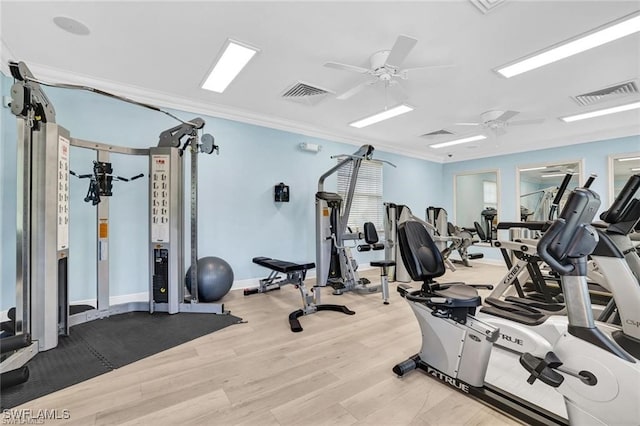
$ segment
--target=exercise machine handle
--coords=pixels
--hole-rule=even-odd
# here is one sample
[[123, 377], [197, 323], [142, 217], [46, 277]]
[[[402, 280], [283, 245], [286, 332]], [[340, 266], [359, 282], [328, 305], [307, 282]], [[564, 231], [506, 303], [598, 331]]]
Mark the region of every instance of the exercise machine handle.
[[585, 188], [590, 188], [591, 185], [594, 181], [597, 176], [597, 174], [592, 173], [587, 180], [583, 186]]
[[574, 270], [574, 266], [570, 264], [566, 265], [562, 264], [554, 255], [550, 249], [551, 242], [552, 243], [565, 227], [566, 223], [565, 219], [561, 218], [555, 221], [544, 234], [540, 240], [537, 246], [538, 255], [555, 271], [563, 275], [569, 274]]
[[567, 173], [564, 178], [552, 203], [549, 214], [548, 219], [553, 221], [554, 215], [558, 208], [560, 202], [566, 190], [568, 185], [572, 178], [573, 174]]

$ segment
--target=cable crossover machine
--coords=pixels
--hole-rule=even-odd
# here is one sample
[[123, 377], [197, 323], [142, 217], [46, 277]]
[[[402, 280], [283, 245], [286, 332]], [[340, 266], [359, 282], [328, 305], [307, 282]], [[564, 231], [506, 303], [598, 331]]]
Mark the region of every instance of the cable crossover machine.
[[[211, 134], [197, 135], [206, 123], [199, 117], [186, 122], [162, 109], [85, 86], [47, 83], [35, 78], [24, 62], [10, 62], [9, 67], [15, 82], [11, 89], [11, 111], [17, 118], [17, 257], [16, 304], [11, 326], [13, 335], [0, 340], [2, 359], [0, 366], [3, 387], [21, 383], [28, 379], [28, 368], [25, 364], [40, 351], [45, 351], [57, 347], [59, 335], [68, 335], [70, 326], [120, 313], [139, 311], [176, 313], [189, 312], [229, 314], [220, 303], [199, 303], [198, 285], [192, 285], [189, 292], [185, 289], [184, 242], [184, 210], [185, 204], [183, 155], [185, 151], [191, 152], [190, 207], [191, 283], [197, 283], [197, 231], [198, 153], [212, 153], [219, 150]], [[109, 305], [109, 202], [113, 172], [109, 159], [111, 154], [143, 156], [149, 158], [149, 250], [149, 301]], [[40, 85], [85, 90], [112, 97], [167, 114], [181, 123], [160, 133], [157, 146], [144, 149], [123, 147], [74, 138], [69, 131], [56, 123], [54, 107]], [[68, 284], [69, 258], [69, 202], [70, 146], [94, 150], [96, 154], [94, 173], [85, 177], [92, 179], [86, 200], [96, 206], [97, 234], [97, 294], [95, 307], [80, 311], [69, 306]], [[116, 180], [135, 180], [141, 175], [128, 179], [115, 176]]]

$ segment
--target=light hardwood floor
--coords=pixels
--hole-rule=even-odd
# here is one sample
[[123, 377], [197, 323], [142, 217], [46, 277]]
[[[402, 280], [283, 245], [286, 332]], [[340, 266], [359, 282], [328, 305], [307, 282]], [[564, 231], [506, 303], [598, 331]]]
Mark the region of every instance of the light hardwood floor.
[[[409, 306], [395, 291], [396, 284], [391, 284], [391, 305], [382, 305], [380, 294], [332, 296], [327, 288], [322, 295], [324, 303], [345, 304], [357, 313], [353, 316], [332, 312], [320, 312], [300, 319], [304, 332], [292, 333], [288, 327], [287, 315], [300, 306], [299, 293], [293, 286], [286, 286], [280, 291], [244, 297], [241, 291], [233, 291], [224, 298], [225, 307], [246, 321], [142, 360], [106, 374], [27, 403], [16, 408], [69, 410], [71, 418], [63, 423], [85, 425], [147, 424], [270, 425], [504, 425], [519, 424], [418, 371], [399, 379], [390, 371], [394, 365], [417, 352], [421, 344], [419, 327]], [[495, 283], [505, 272], [505, 268], [475, 262], [473, 268], [460, 267], [455, 273], [448, 272], [440, 281], [465, 281], [471, 283]], [[376, 283], [379, 278], [374, 269], [363, 273]]]

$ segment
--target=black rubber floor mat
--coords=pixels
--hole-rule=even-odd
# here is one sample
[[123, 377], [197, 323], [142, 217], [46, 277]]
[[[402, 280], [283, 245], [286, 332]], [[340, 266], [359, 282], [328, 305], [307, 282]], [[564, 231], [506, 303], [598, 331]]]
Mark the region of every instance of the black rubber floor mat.
[[59, 343], [56, 348], [36, 355], [29, 363], [30, 377], [26, 383], [2, 390], [0, 397], [0, 409], [7, 409], [107, 372], [234, 324], [239, 323], [241, 319], [231, 315], [197, 314], [177, 314], [173, 315], [158, 313], [152, 315], [144, 312], [133, 312], [93, 321], [72, 327], [69, 336], [59, 338]]

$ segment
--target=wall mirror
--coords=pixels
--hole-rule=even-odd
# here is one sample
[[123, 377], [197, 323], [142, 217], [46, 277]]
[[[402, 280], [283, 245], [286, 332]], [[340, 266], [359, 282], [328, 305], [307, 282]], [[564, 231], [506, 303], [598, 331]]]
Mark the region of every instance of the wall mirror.
[[[519, 166], [517, 175], [519, 182], [517, 186], [519, 203], [516, 207], [519, 209], [518, 216], [521, 221], [545, 221], [557, 216], [571, 190], [579, 185], [581, 181], [582, 165], [580, 160], [566, 161], [554, 163], [532, 164]], [[571, 178], [567, 184], [558, 208], [551, 207], [558, 193], [567, 174], [571, 174]]]
[[493, 229], [498, 220], [497, 214], [499, 203], [498, 170], [488, 170], [454, 175], [454, 208], [455, 226], [469, 228], [477, 230], [479, 238], [484, 241], [490, 240], [495, 233]]
[[631, 175], [636, 174], [640, 174], [640, 152], [633, 152], [635, 153], [618, 154], [609, 156], [609, 192], [610, 200], [609, 205], [613, 202], [615, 198], [620, 192]]

